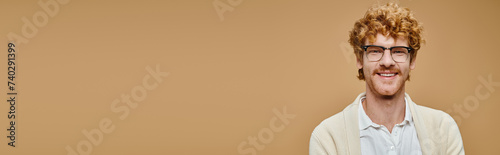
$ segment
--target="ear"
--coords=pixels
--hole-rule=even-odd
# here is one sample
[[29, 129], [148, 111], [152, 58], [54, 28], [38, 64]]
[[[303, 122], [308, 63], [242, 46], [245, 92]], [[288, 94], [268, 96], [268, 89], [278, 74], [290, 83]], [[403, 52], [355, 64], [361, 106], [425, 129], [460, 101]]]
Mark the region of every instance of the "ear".
[[358, 58], [355, 59], [357, 60], [356, 65], [358, 69], [362, 69], [363, 67], [363, 62], [360, 62], [362, 61]]
[[411, 70], [414, 70], [416, 66], [416, 57], [414, 58], [413, 59], [410, 63], [410, 66], [409, 66]]

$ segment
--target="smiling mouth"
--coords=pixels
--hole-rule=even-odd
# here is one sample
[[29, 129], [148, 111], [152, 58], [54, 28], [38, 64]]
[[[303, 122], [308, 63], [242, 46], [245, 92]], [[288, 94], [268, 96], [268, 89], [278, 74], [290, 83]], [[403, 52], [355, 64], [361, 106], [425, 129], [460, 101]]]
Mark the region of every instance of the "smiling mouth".
[[397, 75], [399, 73], [377, 73], [377, 75], [384, 77], [392, 77]]

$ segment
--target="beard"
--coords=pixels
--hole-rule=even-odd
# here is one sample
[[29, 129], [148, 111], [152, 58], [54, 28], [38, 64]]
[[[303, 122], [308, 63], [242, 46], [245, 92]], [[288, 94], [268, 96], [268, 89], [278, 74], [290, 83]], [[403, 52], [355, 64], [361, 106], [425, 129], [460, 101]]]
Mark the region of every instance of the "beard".
[[409, 75], [410, 74], [401, 72], [399, 69], [393, 68], [389, 69], [385, 68], [377, 68], [372, 72], [364, 75], [368, 75], [371, 77], [365, 78], [366, 80], [367, 86], [370, 91], [378, 96], [381, 96], [385, 98], [389, 98], [400, 92], [404, 91], [405, 81], [409, 79]]

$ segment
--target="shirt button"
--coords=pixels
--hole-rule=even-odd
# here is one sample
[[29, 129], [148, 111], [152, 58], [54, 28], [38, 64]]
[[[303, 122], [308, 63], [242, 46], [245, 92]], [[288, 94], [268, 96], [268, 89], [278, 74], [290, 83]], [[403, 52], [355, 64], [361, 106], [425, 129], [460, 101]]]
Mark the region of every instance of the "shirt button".
[[390, 149], [393, 150], [394, 150], [394, 146], [391, 146]]

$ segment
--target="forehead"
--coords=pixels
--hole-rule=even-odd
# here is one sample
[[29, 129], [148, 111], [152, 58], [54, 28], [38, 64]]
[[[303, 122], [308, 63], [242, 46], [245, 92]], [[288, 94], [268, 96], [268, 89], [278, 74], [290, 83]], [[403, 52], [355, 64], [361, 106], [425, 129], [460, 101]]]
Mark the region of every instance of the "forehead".
[[374, 42], [370, 42], [369, 39], [366, 39], [365, 41], [365, 45], [377, 45], [386, 47], [399, 46], [408, 46], [408, 42], [407, 39], [401, 36], [397, 38], [393, 38], [393, 37], [387, 35], [383, 35], [379, 33], [375, 36], [375, 40]]

